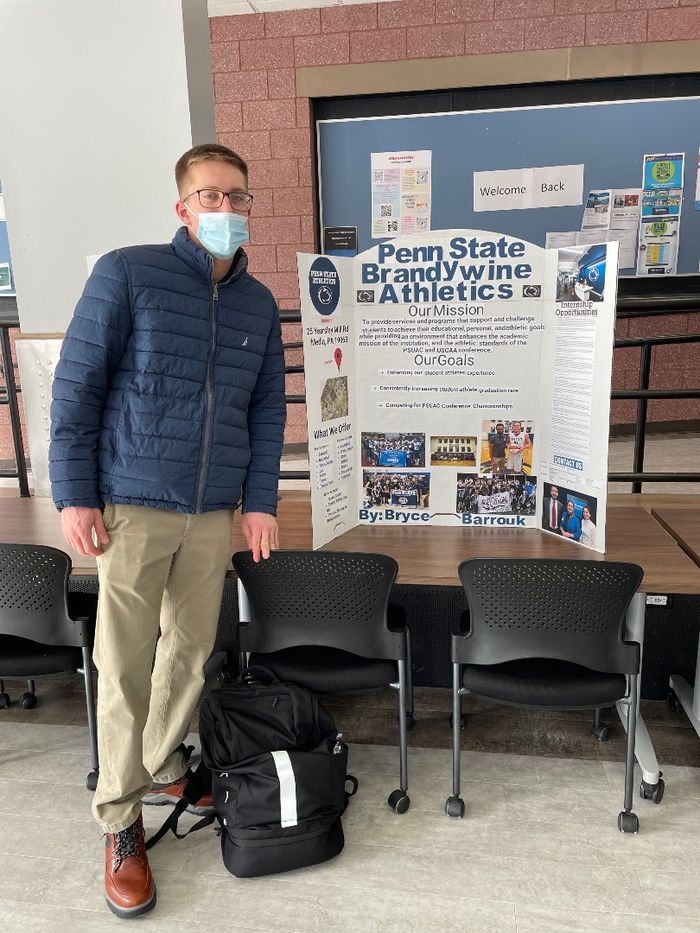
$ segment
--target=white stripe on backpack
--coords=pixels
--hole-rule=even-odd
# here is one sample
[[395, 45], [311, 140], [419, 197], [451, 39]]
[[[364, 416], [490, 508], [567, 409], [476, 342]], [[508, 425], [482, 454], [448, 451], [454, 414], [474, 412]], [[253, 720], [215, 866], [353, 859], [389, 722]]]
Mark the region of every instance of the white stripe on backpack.
[[284, 751], [273, 751], [271, 753], [277, 772], [280, 788], [280, 801], [281, 827], [297, 826], [297, 805], [296, 782], [292, 764], [288, 752]]

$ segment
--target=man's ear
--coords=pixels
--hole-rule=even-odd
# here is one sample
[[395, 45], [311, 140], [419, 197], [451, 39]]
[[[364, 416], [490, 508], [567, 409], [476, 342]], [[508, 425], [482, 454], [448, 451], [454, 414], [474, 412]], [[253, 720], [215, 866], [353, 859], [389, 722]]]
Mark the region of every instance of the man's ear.
[[175, 210], [179, 219], [180, 219], [182, 223], [189, 226], [192, 222], [191, 216], [186, 206], [182, 201], [178, 201], [175, 206]]

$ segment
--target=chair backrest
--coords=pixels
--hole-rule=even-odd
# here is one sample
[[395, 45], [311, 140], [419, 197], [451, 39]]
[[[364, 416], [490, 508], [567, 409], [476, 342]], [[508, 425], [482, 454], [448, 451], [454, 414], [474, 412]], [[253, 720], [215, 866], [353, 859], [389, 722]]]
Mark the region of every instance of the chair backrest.
[[398, 570], [397, 563], [391, 558], [380, 554], [282, 550], [273, 552], [268, 559], [254, 563], [250, 551], [234, 553], [233, 566], [248, 596], [252, 618], [239, 627], [240, 649], [244, 651], [270, 652], [301, 645], [316, 645], [338, 648], [369, 658], [400, 659], [406, 656], [405, 632], [390, 630], [387, 623], [387, 611], [390, 591]]
[[605, 673], [635, 673], [639, 667], [640, 648], [638, 644], [624, 641], [623, 630], [627, 609], [642, 580], [643, 572], [638, 565], [618, 562], [522, 558], [518, 559], [473, 559], [462, 562], [459, 569], [469, 608], [470, 631], [467, 637], [453, 639], [453, 661], [485, 665], [526, 658], [553, 658], [573, 662]]
[[84, 626], [70, 619], [67, 606], [67, 585], [72, 565], [70, 557], [62, 551], [48, 546], [12, 544], [0, 544], [0, 634], [18, 636], [44, 645], [81, 647], [85, 642]]

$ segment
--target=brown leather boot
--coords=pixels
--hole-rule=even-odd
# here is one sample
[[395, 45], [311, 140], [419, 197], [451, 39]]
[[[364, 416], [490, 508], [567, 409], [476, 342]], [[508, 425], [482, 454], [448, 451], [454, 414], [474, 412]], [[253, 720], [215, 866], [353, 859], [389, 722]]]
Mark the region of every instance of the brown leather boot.
[[145, 835], [141, 815], [137, 820], [123, 831], [105, 836], [105, 895], [108, 906], [118, 917], [127, 918], [138, 916], [152, 909], [156, 902], [156, 887], [149, 867], [145, 844]]

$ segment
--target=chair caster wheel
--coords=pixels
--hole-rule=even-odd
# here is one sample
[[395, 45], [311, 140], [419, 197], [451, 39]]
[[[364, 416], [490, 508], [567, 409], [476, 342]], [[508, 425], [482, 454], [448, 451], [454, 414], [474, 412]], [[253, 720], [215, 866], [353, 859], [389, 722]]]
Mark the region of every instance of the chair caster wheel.
[[676, 713], [680, 711], [681, 705], [677, 695], [673, 690], [669, 690], [667, 697], [667, 704], [670, 710]]
[[86, 787], [88, 791], [94, 792], [96, 789], [98, 781], [98, 772], [94, 770], [87, 775], [86, 781]]
[[665, 788], [665, 782], [660, 778], [657, 784], [651, 784], [643, 780], [641, 781], [639, 791], [642, 799], [650, 799], [656, 804], [660, 803], [663, 797]]
[[599, 727], [593, 726], [592, 725], [591, 730], [592, 734], [601, 742], [607, 742], [610, 737], [610, 727], [602, 723]]
[[621, 832], [626, 833], [637, 834], [639, 831], [639, 820], [636, 814], [630, 811], [621, 811], [618, 816], [618, 828]]
[[[464, 714], [460, 714], [460, 729], [465, 729], [466, 718]], [[451, 712], [449, 720], [450, 729], [453, 729], [454, 723], [454, 717]]]
[[460, 818], [460, 819], [464, 817], [465, 807], [464, 801], [459, 796], [449, 796], [445, 803], [445, 812], [449, 817]]
[[6, 693], [0, 693], [0, 709], [4, 709], [8, 708], [11, 704], [10, 696]]
[[35, 694], [26, 692], [20, 696], [19, 701], [20, 706], [25, 709], [33, 709], [37, 704], [37, 699]]
[[397, 789], [390, 794], [388, 800], [388, 804], [396, 813], [401, 814], [406, 813], [410, 806], [410, 799], [404, 791]]

